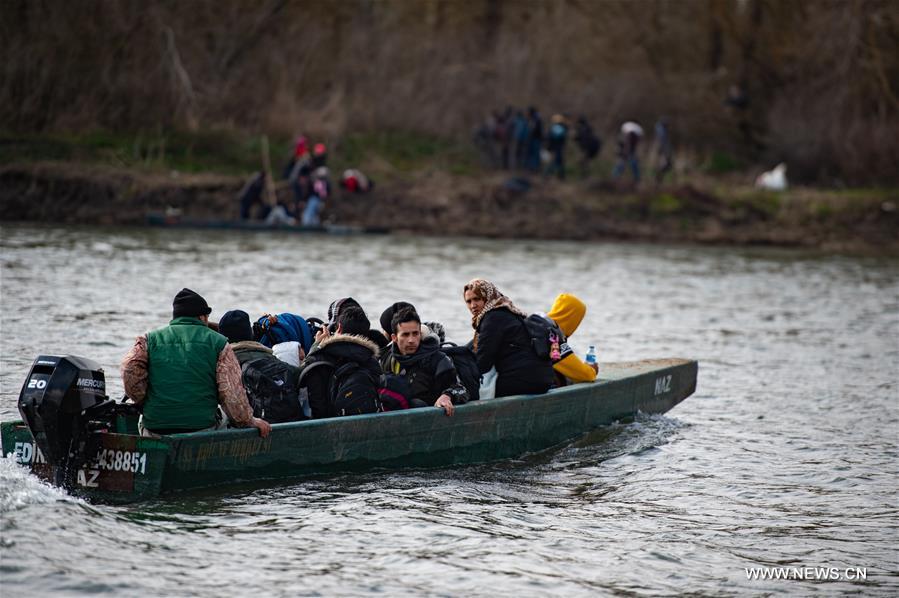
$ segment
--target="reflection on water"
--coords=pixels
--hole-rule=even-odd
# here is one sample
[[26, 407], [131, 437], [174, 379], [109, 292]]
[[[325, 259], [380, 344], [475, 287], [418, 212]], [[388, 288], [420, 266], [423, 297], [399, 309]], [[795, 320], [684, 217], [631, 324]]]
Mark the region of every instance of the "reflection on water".
[[[42, 484], [7, 459], [0, 459], [1, 571], [4, 594], [218, 595], [238, 589], [263, 595], [324, 594], [628, 594], [835, 593], [896, 594], [899, 589], [897, 494], [899, 482], [899, 262], [773, 250], [385, 237], [368, 238], [80, 228], [4, 227], [0, 279], [0, 419], [17, 418], [15, 402], [29, 365], [38, 353], [84, 355], [104, 365], [112, 397], [122, 392], [117, 365], [136, 335], [167, 322], [174, 294], [185, 285], [206, 296], [216, 316], [238, 307], [253, 315], [283, 311], [322, 316], [332, 299], [350, 294], [365, 306], [374, 322], [382, 309], [400, 298], [416, 304], [424, 318], [443, 321], [451, 339], [466, 341], [471, 331], [460, 288], [470, 277], [486, 276], [526, 311], [546, 310], [557, 292], [574, 292], [588, 303], [588, 315], [572, 341], [579, 354], [594, 343], [604, 361], [674, 356], [700, 359], [699, 390], [670, 414], [599, 430], [572, 444], [515, 460], [461, 468], [326, 476], [274, 486], [241, 485], [125, 507], [91, 506]], [[868, 567], [868, 582], [748, 581], [745, 566]]]

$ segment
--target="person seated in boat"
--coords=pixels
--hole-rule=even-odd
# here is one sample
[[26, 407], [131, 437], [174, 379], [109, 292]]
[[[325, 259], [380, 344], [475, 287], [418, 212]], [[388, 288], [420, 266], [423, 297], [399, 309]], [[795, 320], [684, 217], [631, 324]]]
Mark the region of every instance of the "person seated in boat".
[[253, 332], [248, 314], [241, 310], [232, 310], [225, 313], [221, 318], [218, 325], [219, 332], [227, 338], [241, 366], [242, 374], [242, 381], [255, 416], [260, 417], [271, 423], [277, 423], [302, 420], [308, 418], [309, 414], [304, 413], [305, 393], [301, 393], [299, 383], [300, 369], [298, 363], [294, 366], [278, 358], [272, 349], [254, 340]]
[[[380, 324], [384, 335], [390, 340], [392, 334], [391, 327], [393, 317], [400, 311], [407, 308], [418, 313], [415, 307], [410, 303], [404, 301], [400, 301], [394, 303], [383, 311], [379, 319]], [[423, 331], [422, 338], [429, 336], [425, 333], [429, 331], [437, 336], [441, 347], [445, 342], [445, 328], [441, 323], [434, 321], [422, 322]]]
[[[327, 325], [330, 332], [334, 332], [338, 324], [338, 319], [343, 310], [353, 306], [364, 310], [356, 300], [351, 297], [344, 298], [340, 298], [332, 302], [329, 306], [327, 314], [328, 320]], [[386, 335], [375, 329], [371, 329], [362, 334], [367, 338], [376, 344], [381, 351], [389, 342], [389, 334]]]
[[[454, 343], [447, 342], [445, 328], [441, 323], [434, 321], [422, 322], [421, 331], [421, 337], [424, 339], [432, 335], [438, 339], [438, 345], [442, 353], [451, 359], [459, 377], [468, 394], [467, 401], [479, 400], [480, 375], [472, 351], [467, 346], [458, 346]], [[412, 304], [404, 301], [398, 301], [383, 311], [380, 318], [380, 323], [385, 335], [389, 338], [392, 336], [391, 325], [393, 317], [400, 311], [407, 308], [417, 311]], [[394, 345], [392, 343], [382, 348], [382, 356]]]
[[322, 326], [316, 334], [314, 343], [302, 366], [300, 385], [307, 389], [312, 418], [316, 419], [364, 413], [375, 413], [378, 409], [378, 390], [380, 386], [381, 370], [377, 358], [379, 354], [378, 346], [367, 337], [370, 329], [370, 323], [363, 310], [357, 304], [340, 307], [333, 330], [331, 326]]
[[313, 340], [313, 333], [306, 319], [297, 314], [289, 313], [272, 314], [266, 313], [252, 324], [253, 339], [266, 347], [273, 349], [281, 344], [294, 342], [298, 344], [299, 351], [302, 355], [301, 360], [311, 348]]
[[568, 343], [568, 339], [577, 329], [586, 314], [586, 305], [577, 297], [571, 294], [563, 293], [556, 297], [550, 310], [546, 315], [555, 322], [564, 336], [560, 340], [560, 357], [553, 366], [555, 377], [555, 386], [564, 386], [571, 383], [590, 382], [595, 381], [598, 370], [597, 364], [588, 364], [584, 362], [573, 352]]
[[490, 282], [483, 279], [473, 279], [463, 287], [463, 298], [471, 314], [471, 323], [475, 332], [470, 346], [475, 353], [479, 369], [482, 375], [495, 367], [497, 375], [496, 397], [520, 394], [537, 394], [546, 392], [553, 384], [553, 371], [551, 361], [539, 358], [532, 347], [530, 335], [524, 321], [527, 315], [517, 307]]
[[392, 321], [398, 312], [407, 308], [417, 312], [415, 308], [411, 303], [404, 301], [399, 301], [394, 303], [383, 311], [379, 319], [382, 331], [386, 338], [390, 339], [393, 333], [392, 328]]
[[211, 310], [204, 298], [190, 289], [184, 288], [175, 297], [173, 303], [173, 318], [169, 325], [140, 336], [123, 360], [121, 367], [125, 393], [136, 403], [144, 407], [139, 426], [143, 435], [181, 433], [220, 428], [226, 423], [220, 419], [219, 404], [233, 427], [256, 427], [262, 437], [268, 436], [271, 428], [267, 422], [254, 416], [241, 381], [241, 367], [226, 338], [208, 327], [208, 316]]
[[414, 310], [408, 307], [400, 310], [393, 317], [391, 324], [391, 343], [380, 358], [381, 367], [386, 374], [400, 376], [407, 379], [412, 406], [435, 406], [443, 409], [448, 417], [454, 414], [454, 405], [467, 403], [468, 393], [460, 381], [452, 360], [440, 350], [440, 341], [436, 334], [429, 333], [423, 337], [423, 329], [420, 318]]

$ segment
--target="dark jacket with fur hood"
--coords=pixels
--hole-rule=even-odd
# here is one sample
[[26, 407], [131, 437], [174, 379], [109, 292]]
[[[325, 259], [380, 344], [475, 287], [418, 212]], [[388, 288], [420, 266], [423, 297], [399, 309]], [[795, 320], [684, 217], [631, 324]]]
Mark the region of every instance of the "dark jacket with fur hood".
[[[334, 363], [337, 368], [351, 360], [371, 372], [376, 379], [382, 374], [378, 361], [379, 350], [377, 345], [367, 338], [355, 335], [336, 334], [313, 346], [303, 363], [303, 368], [314, 362], [325, 360]], [[338, 416], [335, 406], [332, 404], [329, 389], [333, 369], [322, 366], [310, 371], [308, 375], [303, 377], [303, 385], [308, 389], [308, 397], [313, 419]]]

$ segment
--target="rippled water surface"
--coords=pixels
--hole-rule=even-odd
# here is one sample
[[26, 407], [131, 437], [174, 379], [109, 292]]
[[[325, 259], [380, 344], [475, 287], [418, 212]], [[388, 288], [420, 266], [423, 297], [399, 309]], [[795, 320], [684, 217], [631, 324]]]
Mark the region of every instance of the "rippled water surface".
[[[460, 286], [476, 275], [486, 276], [528, 311], [545, 311], [558, 291], [573, 292], [588, 301], [588, 315], [572, 341], [579, 354], [594, 342], [603, 361], [679, 356], [700, 360], [698, 392], [668, 414], [596, 431], [566, 447], [514, 460], [459, 468], [329, 476], [275, 486], [241, 486], [122, 507], [87, 504], [44, 485], [8, 459], [0, 459], [0, 589], [4, 596], [60, 594], [167, 595], [405, 595], [788, 594], [899, 594], [899, 261], [767, 250], [383, 237], [341, 238], [195, 232], [3, 226], [0, 237], [0, 419], [18, 419], [15, 398], [37, 353], [84, 355], [105, 366], [111, 396], [122, 393], [117, 365], [136, 335], [168, 322], [173, 294], [186, 285], [207, 297], [216, 318], [229, 309], [323, 315], [331, 299], [352, 294], [373, 318], [396, 299], [410, 300], [426, 318], [445, 322], [449, 337], [465, 341], [470, 333]], [[867, 581], [748, 580], [746, 567], [866, 567]]]

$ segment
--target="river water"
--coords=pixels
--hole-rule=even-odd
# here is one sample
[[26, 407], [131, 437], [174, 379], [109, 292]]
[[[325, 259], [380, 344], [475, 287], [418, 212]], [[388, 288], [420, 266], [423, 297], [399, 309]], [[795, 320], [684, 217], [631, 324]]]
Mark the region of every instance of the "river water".
[[[98, 360], [106, 370], [111, 397], [122, 394], [117, 365], [136, 335], [168, 322], [173, 294], [186, 285], [207, 297], [215, 317], [239, 307], [256, 317], [269, 310], [323, 316], [330, 300], [350, 294], [363, 304], [374, 322], [382, 309], [399, 298], [413, 302], [425, 318], [445, 322], [450, 339], [467, 340], [470, 330], [460, 288], [470, 277], [485, 276], [528, 311], [545, 311], [558, 291], [573, 292], [588, 302], [588, 315], [571, 342], [580, 354], [595, 343], [601, 361], [683, 356], [700, 360], [698, 391], [668, 414], [600, 430], [566, 447], [511, 461], [447, 469], [328, 476], [274, 486], [239, 486], [121, 507], [88, 504], [41, 483], [8, 458], [0, 459], [0, 589], [4, 596], [109, 594], [134, 596], [305, 595], [702, 595], [899, 594], [899, 261], [780, 250], [421, 238], [403, 235], [369, 238], [20, 226], [3, 225], [0, 246], [0, 420], [17, 419], [16, 399], [31, 362], [37, 354], [77, 354]], [[794, 580], [748, 579], [755, 567], [789, 567]]]

